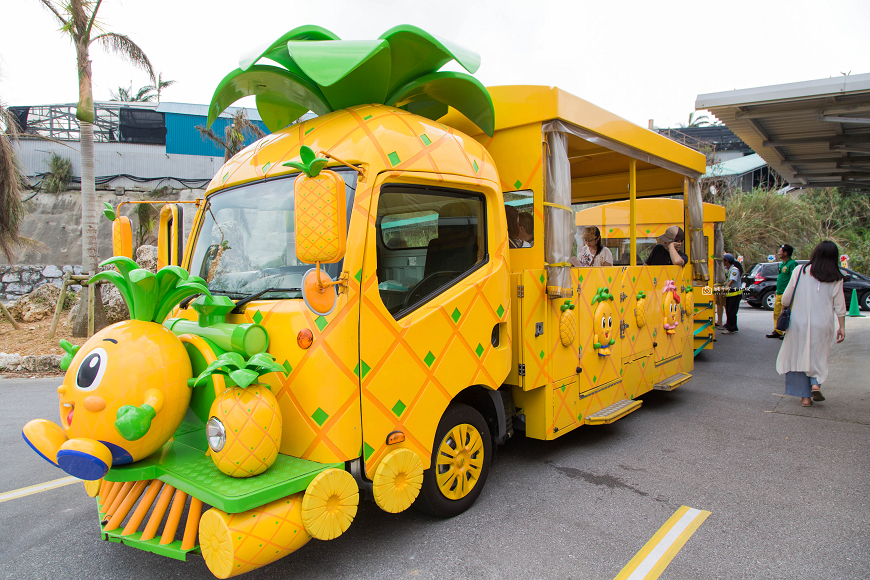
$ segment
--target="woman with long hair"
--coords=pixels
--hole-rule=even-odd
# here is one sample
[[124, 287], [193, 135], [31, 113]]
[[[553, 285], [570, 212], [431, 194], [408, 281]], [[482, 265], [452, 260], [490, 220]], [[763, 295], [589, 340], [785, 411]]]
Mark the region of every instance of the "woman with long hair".
[[776, 366], [778, 373], [786, 376], [786, 395], [801, 397], [802, 406], [809, 407], [815, 401], [825, 401], [819, 386], [826, 380], [828, 372], [828, 358], [833, 344], [842, 342], [845, 338], [845, 322], [846, 308], [843, 290], [843, 279], [838, 266], [839, 249], [834, 242], [826, 240], [817, 245], [811, 255], [809, 263], [801, 268], [796, 268], [782, 297], [782, 305], [791, 307], [790, 323], [778, 356]]
[[570, 258], [568, 262], [577, 267], [582, 267], [613, 266], [613, 256], [611, 250], [603, 244], [599, 228], [595, 226], [586, 226], [584, 230], [582, 237], [585, 243], [582, 247], [578, 248], [578, 256]]

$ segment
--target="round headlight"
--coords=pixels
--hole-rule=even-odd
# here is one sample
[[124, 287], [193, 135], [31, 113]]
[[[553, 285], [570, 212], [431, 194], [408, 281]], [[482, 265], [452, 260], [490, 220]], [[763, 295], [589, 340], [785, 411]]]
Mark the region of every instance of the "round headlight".
[[221, 421], [215, 417], [211, 417], [206, 424], [206, 432], [208, 444], [212, 451], [217, 452], [222, 450], [226, 441], [226, 433], [225, 428]]

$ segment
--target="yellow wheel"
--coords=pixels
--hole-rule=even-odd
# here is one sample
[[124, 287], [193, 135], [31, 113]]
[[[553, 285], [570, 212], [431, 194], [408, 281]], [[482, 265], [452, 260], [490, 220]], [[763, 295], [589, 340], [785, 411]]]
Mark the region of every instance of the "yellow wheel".
[[84, 486], [85, 490], [89, 497], [93, 498], [97, 496], [103, 481], [101, 477], [101, 479], [88, 481], [84, 481]]
[[202, 554], [210, 571], [218, 578], [228, 578], [233, 570], [234, 555], [231, 534], [226, 522], [220, 515], [216, 509], [210, 509], [201, 517], [199, 527], [199, 541]]
[[359, 487], [349, 472], [337, 469], [329, 469], [316, 476], [308, 486], [302, 500], [302, 522], [307, 533], [312, 537], [323, 540], [334, 539], [347, 530], [356, 515], [359, 501]]
[[438, 426], [433, 447], [433, 466], [425, 472], [421, 493], [415, 506], [425, 512], [444, 517], [451, 517], [466, 511], [479, 496], [487, 478], [491, 459], [492, 443], [490, 432], [485, 421], [478, 411], [465, 404], [455, 404], [447, 409]]
[[373, 479], [373, 493], [376, 504], [383, 510], [392, 513], [402, 512], [412, 505], [419, 493], [422, 485], [424, 473], [423, 463], [417, 454], [408, 449], [396, 449], [387, 454], [379, 465]]

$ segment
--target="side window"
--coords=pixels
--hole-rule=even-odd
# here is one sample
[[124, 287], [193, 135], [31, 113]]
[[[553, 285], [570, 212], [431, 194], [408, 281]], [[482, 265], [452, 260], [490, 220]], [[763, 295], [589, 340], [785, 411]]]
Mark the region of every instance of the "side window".
[[396, 319], [435, 296], [485, 261], [487, 255], [484, 199], [482, 195], [445, 189], [405, 186], [386, 186], [380, 194], [376, 224], [377, 268], [379, 294], [387, 309]]
[[526, 248], [534, 246], [533, 190], [524, 190], [520, 191], [503, 192], [503, 198], [505, 202], [505, 210], [510, 248]]
[[779, 264], [765, 264], [763, 268], [763, 275], [766, 277], [774, 277], [778, 276], [779, 268]]

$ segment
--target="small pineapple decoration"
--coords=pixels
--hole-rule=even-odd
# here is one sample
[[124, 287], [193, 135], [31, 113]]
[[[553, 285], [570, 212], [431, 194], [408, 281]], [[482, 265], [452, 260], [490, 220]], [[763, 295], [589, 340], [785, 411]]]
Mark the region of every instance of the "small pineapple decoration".
[[222, 374], [238, 385], [227, 389], [212, 403], [206, 428], [210, 456], [220, 471], [233, 477], [250, 477], [264, 472], [272, 465], [277, 457], [282, 431], [282, 418], [278, 404], [268, 385], [253, 382], [261, 376], [273, 372], [284, 372], [283, 368], [275, 362], [272, 356], [264, 353], [256, 354], [246, 361], [241, 355], [231, 352], [221, 355], [204, 370], [195, 381], [199, 385], [209, 376]]
[[635, 309], [636, 323], [638, 328], [642, 328], [646, 325], [647, 309], [645, 300], [646, 296], [645, 292], [641, 290], [638, 292], [636, 297], [637, 301]]
[[575, 310], [575, 306], [570, 300], [566, 300], [560, 307], [561, 312], [559, 328], [561, 342], [565, 347], [569, 346], [574, 342], [576, 335], [576, 321], [571, 311]]

